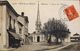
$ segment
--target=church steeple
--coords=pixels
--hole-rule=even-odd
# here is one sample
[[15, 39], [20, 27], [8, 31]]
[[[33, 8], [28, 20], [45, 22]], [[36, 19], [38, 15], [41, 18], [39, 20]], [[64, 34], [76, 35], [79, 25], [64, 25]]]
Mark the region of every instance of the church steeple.
[[36, 32], [41, 32], [41, 24], [40, 17], [39, 6], [39, 2], [38, 0], [38, 5], [37, 16], [36, 27]]

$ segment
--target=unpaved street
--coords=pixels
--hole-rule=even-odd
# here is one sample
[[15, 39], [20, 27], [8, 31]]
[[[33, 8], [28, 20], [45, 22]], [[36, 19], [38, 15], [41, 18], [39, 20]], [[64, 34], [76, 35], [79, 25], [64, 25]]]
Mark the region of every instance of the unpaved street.
[[12, 50], [13, 51], [52, 51], [54, 49], [61, 47], [63, 45], [50, 45], [46, 43], [33, 43], [29, 45], [25, 45], [19, 48]]

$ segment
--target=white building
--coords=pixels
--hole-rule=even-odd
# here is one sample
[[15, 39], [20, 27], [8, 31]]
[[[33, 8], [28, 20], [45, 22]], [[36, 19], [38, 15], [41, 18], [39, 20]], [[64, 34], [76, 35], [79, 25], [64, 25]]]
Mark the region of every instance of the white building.
[[41, 24], [40, 17], [39, 6], [39, 2], [38, 5], [38, 10], [37, 15], [36, 28], [36, 32], [34, 33], [32, 33], [32, 42], [44, 42], [45, 41], [45, 37], [44, 34], [41, 33]]
[[44, 42], [45, 41], [45, 37], [44, 34], [38, 33], [33, 33], [32, 36], [32, 42]]
[[[21, 41], [26, 42], [26, 38], [24, 36], [28, 35], [28, 17], [24, 16], [23, 17], [25, 18], [20, 18], [23, 20], [20, 20], [24, 22], [19, 22], [21, 21], [17, 20], [19, 17], [20, 16], [9, 3], [9, 2], [4, 0], [0, 0], [0, 50], [4, 50], [9, 48], [18, 47], [20, 46], [20, 43]], [[23, 39], [24, 39], [24, 40], [23, 41]]]
[[80, 42], [80, 34], [76, 33], [74, 35], [70, 37], [71, 42]]
[[17, 18], [19, 15], [17, 13], [9, 3], [10, 2], [4, 1], [0, 1], [0, 50], [6, 49], [10, 47], [13, 47], [21, 45], [19, 43], [21, 40], [21, 38], [18, 34], [18, 29], [17, 31], [18, 27], [18, 23]]

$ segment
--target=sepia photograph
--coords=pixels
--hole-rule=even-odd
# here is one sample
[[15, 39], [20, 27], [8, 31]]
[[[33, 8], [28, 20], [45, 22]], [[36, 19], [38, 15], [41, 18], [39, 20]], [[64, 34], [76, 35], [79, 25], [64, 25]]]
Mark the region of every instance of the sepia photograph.
[[0, 0], [0, 51], [80, 51], [80, 0]]

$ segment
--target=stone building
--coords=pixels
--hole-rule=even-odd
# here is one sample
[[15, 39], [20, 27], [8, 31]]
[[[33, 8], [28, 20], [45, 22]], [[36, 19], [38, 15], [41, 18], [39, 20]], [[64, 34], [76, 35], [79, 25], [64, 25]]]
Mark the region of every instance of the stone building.
[[39, 2], [38, 4], [38, 8], [37, 15], [36, 28], [36, 32], [34, 33], [32, 33], [32, 42], [44, 42], [45, 41], [45, 37], [44, 34], [41, 33], [41, 24], [40, 17], [39, 6]]
[[21, 13], [21, 14], [17, 19], [23, 26], [17, 30], [19, 30], [19, 33], [21, 33], [21, 37], [22, 39], [21, 43], [24, 44], [28, 43], [27, 42], [28, 30], [28, 22], [29, 24], [28, 17], [26, 16], [24, 16], [24, 12]]
[[[17, 20], [19, 18], [20, 15], [14, 9], [9, 3], [8, 1], [5, 0], [0, 0], [0, 50], [4, 50], [4, 49], [10, 48], [10, 47], [13, 48], [13, 47], [19, 47], [20, 46], [20, 43], [23, 39], [22, 37], [23, 35], [22, 34], [23, 31], [26, 36], [28, 32], [28, 18], [26, 16], [22, 16], [26, 18], [23, 18], [23, 20], [20, 21], [23, 21], [24, 23], [23, 23]], [[24, 20], [24, 19], [26, 19]], [[25, 22], [24, 21], [25, 21]], [[25, 24], [25, 25], [24, 25]]]
[[21, 45], [18, 43], [21, 41], [21, 37], [17, 34], [17, 30], [18, 26], [17, 27], [18, 21], [17, 23], [17, 18], [19, 15], [17, 13], [9, 3], [10, 2], [4, 1], [0, 1], [0, 47], [1, 49], [5, 49], [9, 47], [13, 47]]

